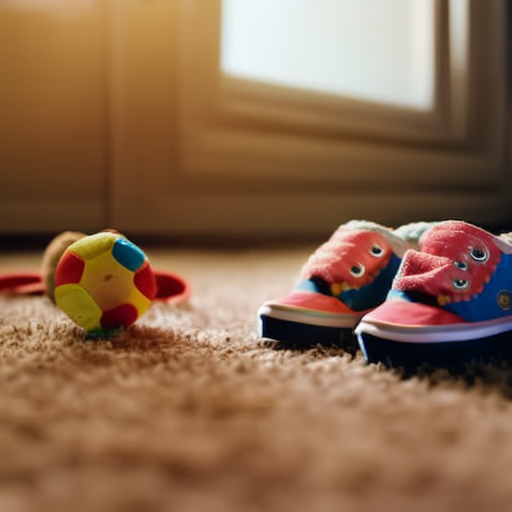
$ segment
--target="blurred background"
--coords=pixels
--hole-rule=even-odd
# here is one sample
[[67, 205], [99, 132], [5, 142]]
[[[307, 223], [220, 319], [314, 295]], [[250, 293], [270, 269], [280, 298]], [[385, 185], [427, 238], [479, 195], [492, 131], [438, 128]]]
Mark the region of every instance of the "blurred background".
[[327, 236], [338, 224], [357, 217], [392, 225], [422, 219], [458, 218], [492, 227], [512, 226], [512, 177], [510, 145], [509, 43], [510, 11], [505, 0], [207, 0], [0, 0], [0, 237], [46, 235], [69, 229], [93, 232], [108, 226], [132, 234], [187, 240], [205, 237], [213, 241], [232, 238], [281, 240]]

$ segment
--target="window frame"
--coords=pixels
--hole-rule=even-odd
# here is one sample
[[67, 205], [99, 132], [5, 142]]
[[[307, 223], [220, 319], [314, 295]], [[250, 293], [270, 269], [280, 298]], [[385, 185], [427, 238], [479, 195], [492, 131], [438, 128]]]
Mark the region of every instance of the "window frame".
[[[112, 105], [113, 221], [141, 231], [168, 233], [314, 233], [327, 231], [345, 218], [364, 217], [390, 223], [419, 218], [463, 217], [467, 220], [494, 221], [503, 217], [512, 188], [508, 164], [506, 111], [508, 104], [505, 75], [505, 2], [501, 0], [435, 0], [439, 29], [437, 59], [440, 78], [436, 88], [436, 111], [430, 115], [380, 107], [362, 102], [336, 100], [336, 112], [332, 113], [332, 97], [225, 78], [219, 70], [221, 0], [176, 0], [163, 4], [113, 0], [114, 11]], [[457, 44], [449, 17], [466, 2], [470, 11], [467, 56], [468, 67], [460, 66], [465, 57], [464, 45]], [[349, 123], [340, 120], [340, 111], [358, 113], [357, 121]], [[388, 129], [391, 117], [396, 123], [393, 129]], [[442, 49], [450, 47], [449, 59]], [[144, 215], [132, 206], [137, 202]], [[143, 168], [146, 180], [139, 179]], [[278, 108], [286, 98], [286, 108]]]
[[[371, 150], [375, 160], [383, 162], [386, 182], [402, 183], [405, 171], [413, 166], [420, 171], [406, 177], [409, 183], [458, 185], [463, 173], [466, 185], [483, 186], [491, 184], [499, 171], [498, 166], [489, 166], [489, 159], [498, 158], [505, 146], [491, 143], [496, 131], [502, 132], [503, 119], [500, 113], [504, 92], [497, 81], [493, 88], [478, 76], [500, 73], [489, 26], [480, 22], [493, 15], [492, 2], [467, 2], [463, 0], [434, 0], [437, 22], [435, 103], [431, 113], [323, 94], [228, 77], [220, 71], [220, 54], [221, 0], [213, 0], [206, 5], [199, 0], [183, 3], [181, 14], [183, 54], [180, 62], [181, 108], [185, 147], [183, 152], [184, 172], [196, 176], [223, 175], [235, 180], [267, 179], [280, 181], [284, 177], [307, 181], [323, 179], [340, 183], [359, 181], [368, 185], [380, 183], [380, 170], [365, 161], [364, 154]], [[467, 31], [471, 32], [471, 45], [464, 27], [456, 27], [455, 9], [463, 10], [467, 5], [469, 20]], [[473, 153], [480, 145], [489, 148], [476, 159]], [[482, 116], [473, 111], [477, 104], [487, 115], [482, 124]], [[313, 175], [310, 170], [316, 161], [322, 163]], [[338, 171], [348, 163], [354, 172]]]

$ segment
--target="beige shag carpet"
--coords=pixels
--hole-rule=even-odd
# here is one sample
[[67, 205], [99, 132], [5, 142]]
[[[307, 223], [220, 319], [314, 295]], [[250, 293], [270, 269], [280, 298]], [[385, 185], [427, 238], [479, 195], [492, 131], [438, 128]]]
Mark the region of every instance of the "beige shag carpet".
[[[512, 367], [475, 366], [457, 378], [444, 371], [403, 380], [399, 373], [365, 363], [362, 356], [318, 348], [307, 351], [278, 350], [257, 340], [255, 311], [262, 301], [289, 291], [303, 262], [314, 246], [276, 250], [147, 250], [155, 267], [176, 271], [190, 280], [194, 290], [188, 305], [155, 304], [132, 329], [109, 342], [92, 342], [44, 297], [0, 297], [0, 512], [161, 511], [197, 512], [291, 511], [512, 511]], [[0, 256], [0, 272], [34, 268], [40, 255], [35, 253], [5, 253]]]

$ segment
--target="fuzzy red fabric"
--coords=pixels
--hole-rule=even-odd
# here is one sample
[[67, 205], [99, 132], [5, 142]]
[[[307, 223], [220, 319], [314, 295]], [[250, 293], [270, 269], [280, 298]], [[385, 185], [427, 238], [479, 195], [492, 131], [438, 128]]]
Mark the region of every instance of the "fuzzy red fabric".
[[453, 300], [469, 300], [474, 295], [481, 292], [484, 286], [488, 282], [501, 258], [501, 252], [495, 242], [495, 237], [482, 229], [460, 221], [448, 221], [435, 225], [424, 233], [419, 242], [420, 251], [408, 251], [403, 260], [401, 272], [395, 279], [394, 288], [401, 291], [413, 291], [425, 293], [432, 296], [445, 296]]
[[[308, 279], [315, 276], [322, 277], [328, 284], [339, 283], [347, 283], [350, 288], [357, 288], [371, 283], [380, 270], [386, 266], [393, 251], [390, 245], [381, 234], [365, 230], [348, 230], [340, 227], [328, 241], [321, 246], [309, 259], [302, 272], [302, 279]], [[372, 254], [372, 249], [376, 251], [378, 255]]]

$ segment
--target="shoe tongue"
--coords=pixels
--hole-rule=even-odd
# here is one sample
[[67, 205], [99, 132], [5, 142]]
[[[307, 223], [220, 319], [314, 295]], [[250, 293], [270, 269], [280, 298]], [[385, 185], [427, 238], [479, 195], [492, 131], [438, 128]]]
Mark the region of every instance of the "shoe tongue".
[[434, 225], [421, 236], [419, 243], [420, 251], [408, 251], [403, 260], [401, 270], [395, 279], [393, 287], [401, 291], [412, 291], [424, 293], [433, 296], [442, 296], [447, 297], [451, 300], [468, 300], [472, 296], [481, 292], [484, 286], [488, 282], [501, 258], [501, 250], [496, 237], [482, 229], [460, 221], [446, 221]]
[[334, 283], [346, 283], [351, 287], [358, 288], [372, 281], [375, 276], [387, 263], [393, 252], [392, 248], [383, 235], [371, 231], [339, 228], [329, 240], [318, 248], [311, 256], [303, 268], [301, 275], [302, 279], [310, 279], [314, 277], [320, 277], [330, 285]]
[[448, 257], [439, 256], [419, 251], [411, 250], [407, 254], [403, 261], [401, 276], [430, 274], [448, 266], [452, 266], [452, 261]]
[[447, 294], [452, 292], [452, 278], [450, 277], [452, 264], [451, 260], [448, 258], [412, 250], [407, 252], [402, 262], [401, 270], [394, 280], [393, 288], [400, 291], [407, 291], [420, 292], [428, 295], [435, 296], [442, 294]]

